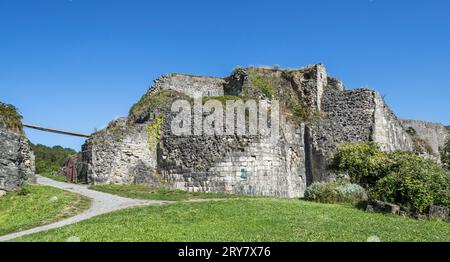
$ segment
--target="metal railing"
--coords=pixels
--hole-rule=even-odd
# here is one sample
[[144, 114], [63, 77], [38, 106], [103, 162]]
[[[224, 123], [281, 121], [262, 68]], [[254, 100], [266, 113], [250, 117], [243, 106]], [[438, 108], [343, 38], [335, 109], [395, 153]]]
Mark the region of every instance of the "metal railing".
[[48, 132], [60, 134], [73, 136], [80, 137], [90, 138], [91, 136], [90, 134], [86, 134], [73, 132], [60, 130], [56, 129], [43, 127], [35, 125], [25, 124], [23, 124], [24, 127], [38, 130], [46, 132]]

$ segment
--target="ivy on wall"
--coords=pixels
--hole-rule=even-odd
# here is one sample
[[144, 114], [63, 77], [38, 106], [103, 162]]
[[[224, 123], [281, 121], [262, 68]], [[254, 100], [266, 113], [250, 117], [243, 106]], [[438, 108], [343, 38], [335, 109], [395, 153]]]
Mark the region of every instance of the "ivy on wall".
[[158, 145], [160, 135], [160, 131], [164, 123], [164, 118], [162, 114], [158, 115], [153, 122], [148, 124], [146, 128], [147, 133], [148, 137], [148, 144], [149, 148], [151, 151], [155, 150], [157, 145]]

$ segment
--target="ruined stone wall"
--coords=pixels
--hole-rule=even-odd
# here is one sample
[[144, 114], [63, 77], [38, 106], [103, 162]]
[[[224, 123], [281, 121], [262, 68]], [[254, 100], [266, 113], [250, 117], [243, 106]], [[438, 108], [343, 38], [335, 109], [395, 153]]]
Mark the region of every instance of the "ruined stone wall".
[[35, 166], [35, 160], [34, 155], [30, 147], [28, 139], [26, 138], [24, 134], [9, 130], [3, 124], [0, 119], [0, 191], [14, 191], [21, 187], [24, 183], [28, 181], [32, 182], [34, 180]]
[[374, 101], [374, 91], [367, 89], [358, 89], [347, 91], [343, 91], [342, 87], [337, 81], [332, 85], [327, 86], [322, 96], [321, 105], [322, 109], [322, 113], [319, 119], [310, 125], [306, 130], [305, 142], [307, 146], [306, 155], [307, 159], [306, 166], [308, 180], [309, 184], [316, 181], [328, 180], [330, 177], [329, 165], [334, 153], [341, 144], [351, 142], [356, 142], [371, 141], [371, 137], [373, 129], [374, 110], [375, 106]]
[[[289, 119], [281, 125], [280, 141], [276, 142], [265, 140], [257, 136], [172, 136], [170, 128], [171, 119], [175, 116], [170, 111], [171, 101], [160, 102], [156, 108], [151, 105], [144, 105], [150, 110], [141, 110], [143, 115], [114, 122], [106, 129], [93, 136], [84, 147], [83, 162], [87, 163], [85, 172], [92, 183], [145, 183], [153, 185], [163, 185], [182, 190], [201, 192], [219, 192], [286, 197], [301, 197], [307, 186], [314, 182], [333, 179], [334, 175], [328, 169], [331, 160], [339, 145], [349, 142], [373, 141], [379, 143], [384, 151], [412, 150], [412, 142], [402, 125], [377, 92], [369, 89], [358, 89], [346, 91], [342, 82], [328, 75], [323, 65], [315, 65], [296, 70], [288, 70], [257, 68], [238, 69], [230, 77], [223, 79], [175, 74], [163, 76], [157, 79], [147, 95], [157, 95], [158, 90], [175, 90], [186, 94], [190, 97], [232, 95], [246, 99], [267, 100], [268, 96], [251, 80], [258, 79], [273, 88], [273, 98], [279, 100], [283, 110], [281, 114]], [[157, 116], [163, 116], [164, 121], [155, 147], [149, 147], [149, 137], [148, 126], [152, 124]], [[289, 107], [300, 105], [297, 109], [312, 113], [308, 119], [299, 120], [296, 116], [297, 111]], [[169, 99], [181, 99], [183, 96], [175, 95]]]
[[[254, 136], [241, 137], [235, 136], [189, 136], [183, 137], [164, 135], [161, 141], [158, 156], [158, 167], [165, 180], [174, 188], [188, 191], [201, 192], [216, 192], [255, 195], [287, 197], [301, 197], [306, 187], [306, 181], [304, 165], [304, 152], [303, 137], [304, 127], [295, 128], [287, 124], [283, 129], [280, 141], [276, 142]], [[171, 132], [167, 129], [165, 133]]]
[[273, 90], [274, 99], [280, 100], [283, 102], [290, 100], [294, 101], [299, 99], [313, 111], [321, 110], [322, 97], [325, 90], [329, 85], [328, 80], [332, 86], [339, 86], [339, 88], [343, 88], [342, 82], [336, 79], [329, 77], [325, 68], [322, 64], [313, 65], [298, 69], [292, 69], [286, 70], [254, 67], [237, 69], [230, 77], [225, 79], [226, 81], [224, 91], [224, 95], [237, 95], [252, 99], [267, 99], [251, 92], [258, 88], [253, 86], [252, 79], [255, 76], [261, 76], [263, 80], [269, 83]]
[[327, 151], [333, 151], [341, 144], [347, 142], [352, 142], [373, 141], [379, 144], [384, 151], [411, 151], [413, 148], [411, 138], [406, 132], [401, 123], [386, 104], [380, 94], [370, 89], [356, 89], [347, 91], [343, 91], [333, 88], [327, 88], [322, 101], [322, 107], [324, 115], [318, 122], [314, 129], [315, 139], [319, 147]]
[[373, 128], [373, 123], [375, 103], [374, 102], [374, 91], [367, 89], [357, 89], [343, 92], [337, 89], [331, 88], [327, 88], [323, 96], [322, 103], [322, 109], [323, 115], [312, 129], [314, 134], [314, 139], [317, 143], [319, 147], [326, 151], [334, 151], [341, 144], [347, 142], [353, 142], [370, 141]]
[[334, 82], [326, 88], [322, 98], [322, 110], [323, 116], [306, 131], [308, 144], [306, 156], [307, 156], [307, 176], [309, 181], [317, 181], [326, 180], [332, 177], [327, 167], [329, 165], [335, 151], [342, 143], [371, 141], [375, 142], [385, 151], [412, 151], [413, 147], [411, 138], [406, 132], [401, 123], [392, 112], [378, 93], [369, 89], [357, 89], [345, 91], [339, 82]]
[[448, 139], [450, 139], [450, 135], [448, 129], [444, 125], [437, 123], [433, 123], [424, 121], [416, 120], [400, 120], [405, 128], [413, 128], [413, 129], [417, 135], [429, 144], [432, 150], [432, 153], [439, 161], [440, 157], [439, 149], [445, 144]]
[[374, 115], [374, 125], [373, 129], [372, 140], [380, 145], [381, 149], [385, 151], [411, 151], [414, 149], [413, 144], [411, 138], [404, 128], [402, 124], [395, 115], [392, 111], [387, 105], [384, 100], [379, 93], [375, 92], [374, 93], [375, 110]]
[[174, 90], [185, 94], [191, 97], [222, 96], [224, 93], [224, 88], [225, 80], [221, 78], [210, 77], [202, 76], [196, 76], [181, 74], [171, 74], [167, 75], [164, 75], [155, 80], [153, 85], [149, 92], [155, 92], [162, 89], [165, 90]]
[[108, 128], [96, 134], [84, 145], [82, 150], [83, 166], [82, 172], [87, 178], [89, 183], [97, 184], [102, 183], [122, 184], [141, 183], [153, 185], [159, 185], [159, 180], [156, 173], [156, 147], [151, 148], [148, 142], [147, 124], [141, 124], [129, 125], [126, 118], [122, 118], [111, 123]]

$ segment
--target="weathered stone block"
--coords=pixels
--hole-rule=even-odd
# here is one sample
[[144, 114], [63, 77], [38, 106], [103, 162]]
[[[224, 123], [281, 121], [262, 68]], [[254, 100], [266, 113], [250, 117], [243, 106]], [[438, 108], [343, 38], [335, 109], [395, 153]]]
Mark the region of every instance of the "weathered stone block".
[[429, 216], [430, 218], [434, 218], [445, 221], [448, 220], [449, 214], [449, 209], [445, 207], [438, 206], [432, 205], [430, 208], [429, 212]]
[[401, 210], [399, 213], [400, 216], [405, 217], [409, 217], [410, 215], [410, 213], [406, 211]]
[[387, 203], [380, 201], [376, 201], [373, 206], [374, 210], [378, 212], [388, 213], [393, 214], [399, 214], [401, 210], [400, 206], [393, 204]]
[[428, 216], [426, 215], [415, 212], [413, 212], [412, 215], [412, 217], [418, 220], [427, 220], [428, 218]]
[[0, 128], [0, 190], [9, 192], [10, 191], [14, 191], [21, 187], [26, 181], [34, 181], [34, 155], [30, 147], [28, 140], [24, 134], [1, 127]]
[[366, 210], [366, 212], [375, 212], [375, 209], [373, 205], [367, 205]]

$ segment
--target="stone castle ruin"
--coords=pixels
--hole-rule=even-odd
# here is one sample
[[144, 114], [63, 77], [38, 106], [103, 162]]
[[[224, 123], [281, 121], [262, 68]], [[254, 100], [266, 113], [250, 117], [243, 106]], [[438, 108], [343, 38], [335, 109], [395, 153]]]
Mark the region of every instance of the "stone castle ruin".
[[[20, 126], [12, 126], [8, 123], [12, 122], [7, 120], [4, 115], [0, 114], [0, 197], [7, 192], [18, 190], [26, 181], [33, 181], [34, 179], [35, 166], [34, 155], [29, 144], [29, 142], [22, 130]], [[3, 110], [8, 107], [4, 104], [0, 102], [0, 106]]]
[[[238, 68], [227, 78], [204, 77], [179, 74], [164, 75], [157, 79], [147, 93], [130, 111], [129, 116], [111, 122], [108, 127], [94, 134], [83, 146], [81, 175], [90, 183], [99, 184], [108, 183], [121, 184], [140, 183], [158, 187], [163, 186], [175, 189], [199, 192], [217, 192], [284, 197], [301, 197], [307, 186], [314, 182], [332, 179], [336, 176], [328, 170], [329, 163], [339, 145], [350, 142], [372, 141], [378, 143], [384, 151], [413, 151], [418, 136], [433, 149], [423, 154], [438, 156], [438, 149], [449, 135], [447, 131], [435, 126], [431, 127], [423, 122], [400, 121], [389, 108], [379, 93], [369, 89], [346, 90], [341, 81], [329, 76], [323, 65], [314, 65], [301, 69], [289, 70], [258, 68]], [[269, 102], [278, 99], [283, 119], [279, 139], [274, 141], [258, 136], [215, 135], [211, 136], [176, 136], [171, 133], [170, 124], [175, 115], [171, 110], [171, 104], [178, 99], [192, 99], [199, 97], [221, 100], [250, 99]]]

